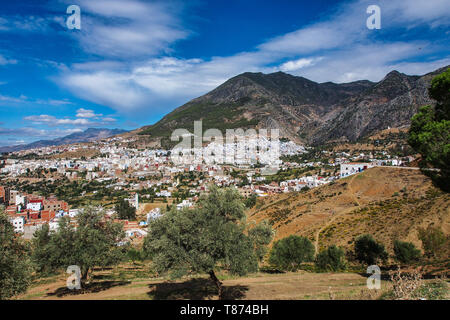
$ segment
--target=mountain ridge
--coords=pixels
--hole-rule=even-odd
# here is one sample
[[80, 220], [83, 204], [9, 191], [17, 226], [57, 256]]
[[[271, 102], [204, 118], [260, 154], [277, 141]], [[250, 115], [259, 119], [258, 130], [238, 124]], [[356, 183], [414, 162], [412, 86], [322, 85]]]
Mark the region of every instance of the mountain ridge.
[[296, 142], [314, 145], [337, 141], [354, 141], [389, 127], [401, 127], [409, 125], [411, 117], [415, 114], [420, 106], [433, 103], [427, 92], [433, 76], [442, 72], [450, 66], [446, 66], [421, 76], [404, 74], [394, 70], [390, 72], [380, 81], [359, 80], [348, 83], [338, 83], [328, 82], [318, 83], [303, 77], [295, 76], [281, 72], [267, 74], [246, 72], [231, 78], [211, 91], [186, 103], [168, 114], [155, 124], [137, 129], [136, 134], [166, 139], [174, 129], [181, 128], [192, 130], [194, 120], [203, 120], [203, 129], [216, 128], [220, 130], [236, 128], [255, 128], [280, 129], [280, 135]]
[[62, 137], [50, 140], [41, 140], [33, 142], [29, 144], [19, 145], [0, 147], [0, 153], [14, 152], [19, 151], [26, 150], [43, 147], [57, 146], [69, 144], [78, 143], [90, 142], [110, 137], [127, 132], [126, 130], [118, 129], [96, 128], [89, 128], [84, 131], [73, 133], [69, 135]]

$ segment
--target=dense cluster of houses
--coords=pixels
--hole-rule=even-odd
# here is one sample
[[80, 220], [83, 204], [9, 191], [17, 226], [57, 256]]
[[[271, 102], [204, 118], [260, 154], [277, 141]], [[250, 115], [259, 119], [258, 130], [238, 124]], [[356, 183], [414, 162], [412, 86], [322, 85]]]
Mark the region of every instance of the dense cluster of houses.
[[[79, 209], [71, 209], [67, 203], [54, 197], [50, 197], [46, 198], [41, 196], [26, 194], [0, 185], [0, 205], [4, 205], [6, 214], [8, 215], [16, 233], [21, 235], [26, 239], [31, 239], [35, 231], [42, 227], [44, 224], [48, 224], [50, 230], [56, 231], [58, 228], [58, 224], [60, 217], [69, 216], [72, 222], [76, 227]], [[127, 240], [146, 237], [147, 231], [135, 221], [121, 220], [115, 219], [114, 222], [119, 222], [123, 224]], [[139, 207], [138, 194], [128, 200], [132, 206]], [[113, 210], [108, 210], [105, 215], [105, 219], [112, 219], [112, 215], [116, 212]]]
[[59, 200], [54, 197], [50, 197], [46, 198], [41, 196], [26, 194], [16, 190], [12, 190], [6, 187], [0, 186], [0, 202], [5, 206], [5, 211], [9, 216], [14, 227], [15, 232], [23, 234], [26, 238], [30, 238], [36, 229], [46, 223], [50, 225], [53, 229], [55, 226], [55, 219], [65, 215], [73, 215], [76, 213], [70, 210], [67, 202]]

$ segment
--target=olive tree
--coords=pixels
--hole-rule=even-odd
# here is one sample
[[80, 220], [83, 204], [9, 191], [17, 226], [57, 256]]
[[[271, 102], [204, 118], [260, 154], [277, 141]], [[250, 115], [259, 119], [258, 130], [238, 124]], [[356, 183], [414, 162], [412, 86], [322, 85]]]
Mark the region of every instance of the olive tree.
[[388, 253], [387, 253], [383, 244], [377, 242], [371, 235], [367, 234], [361, 236], [356, 239], [355, 244], [355, 251], [356, 257], [360, 262], [365, 263], [369, 265], [373, 265], [380, 261], [385, 261], [388, 257]]
[[38, 266], [39, 270], [54, 270], [62, 268], [66, 268], [71, 265], [76, 265], [80, 267], [83, 282], [87, 280], [90, 272], [95, 266], [107, 266], [116, 264], [123, 258], [124, 250], [118, 245], [125, 237], [122, 224], [104, 220], [105, 216], [103, 210], [92, 207], [87, 207], [82, 209], [77, 217], [76, 225], [72, 224], [69, 217], [63, 217], [59, 222], [57, 231], [50, 231], [47, 227], [35, 233], [33, 241], [34, 247], [33, 259]]
[[29, 248], [20, 238], [15, 235], [14, 228], [10, 221], [9, 217], [2, 210], [0, 213], [0, 300], [7, 299], [26, 291], [31, 282], [31, 276], [32, 270], [29, 258]]
[[222, 284], [216, 276], [215, 269], [219, 266], [228, 270], [231, 274], [244, 275], [248, 273], [257, 271], [259, 261], [264, 252], [261, 247], [270, 242], [272, 237], [271, 227], [267, 224], [259, 225], [255, 231], [249, 230], [245, 218], [244, 205], [238, 192], [231, 188], [220, 189], [211, 185], [209, 194], [202, 196], [195, 208], [186, 208], [179, 210], [172, 208], [160, 218], [151, 222], [149, 226], [149, 232], [144, 242], [144, 250], [151, 259], [158, 273], [167, 274], [172, 278], [179, 278], [187, 274], [196, 274], [207, 273], [217, 288], [220, 299], [222, 295]]
[[315, 251], [314, 246], [308, 238], [294, 235], [290, 236], [282, 239], [275, 242], [270, 253], [269, 262], [273, 265], [283, 270], [292, 271], [296, 271], [300, 267], [301, 263], [305, 262], [309, 262], [313, 261]]
[[336, 246], [337, 245], [333, 245], [322, 251], [317, 255], [315, 262], [316, 268], [321, 271], [344, 271], [347, 267], [347, 262], [345, 258], [345, 250]]

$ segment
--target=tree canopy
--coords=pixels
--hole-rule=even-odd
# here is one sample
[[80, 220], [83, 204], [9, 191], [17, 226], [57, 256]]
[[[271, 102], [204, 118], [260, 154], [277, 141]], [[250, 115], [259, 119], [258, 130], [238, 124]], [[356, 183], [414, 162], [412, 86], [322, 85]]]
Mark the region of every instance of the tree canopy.
[[136, 220], [136, 208], [132, 206], [129, 202], [123, 199], [122, 199], [115, 205], [115, 210], [118, 215], [119, 219]]
[[[429, 92], [430, 97], [438, 101], [434, 107], [429, 105], [420, 108], [418, 113], [412, 118], [409, 133], [408, 141], [412, 148], [422, 156], [420, 164], [424, 173], [431, 177], [433, 181], [438, 187], [447, 192], [450, 192], [450, 152], [450, 68], [441, 74], [433, 78]], [[430, 167], [440, 170], [426, 170]]]
[[378, 243], [371, 235], [367, 234], [361, 236], [356, 239], [355, 244], [355, 251], [356, 257], [360, 262], [365, 263], [369, 265], [373, 265], [380, 261], [385, 261], [388, 257], [388, 255], [383, 244]]
[[333, 245], [322, 251], [317, 255], [315, 262], [317, 269], [321, 271], [341, 271], [347, 269], [347, 262], [345, 258], [345, 253], [344, 249], [340, 248], [335, 245]]
[[29, 258], [30, 249], [20, 238], [15, 236], [14, 228], [11, 223], [9, 217], [1, 209], [0, 214], [0, 300], [7, 299], [26, 291], [31, 282], [31, 276], [32, 270]]
[[160, 218], [152, 221], [149, 226], [149, 233], [144, 242], [144, 249], [151, 258], [158, 273], [167, 273], [173, 278], [178, 278], [186, 274], [205, 273], [209, 274], [217, 287], [220, 299], [222, 290], [222, 284], [215, 275], [215, 268], [220, 267], [226, 269], [232, 274], [244, 275], [258, 270], [258, 262], [264, 254], [264, 247], [272, 240], [272, 228], [266, 223], [249, 230], [249, 226], [245, 220], [244, 205], [238, 191], [232, 188], [220, 189], [211, 185], [209, 194], [202, 196], [196, 207], [179, 210], [172, 208]]
[[395, 239], [394, 244], [394, 249], [395, 259], [400, 262], [403, 263], [407, 264], [411, 263], [416, 262], [421, 258], [421, 253], [419, 249], [417, 249], [413, 243], [400, 241]]
[[293, 271], [297, 270], [303, 262], [308, 262], [313, 261], [315, 249], [312, 243], [308, 238], [294, 235], [290, 236], [282, 239], [275, 242], [270, 253], [269, 262], [282, 270]]
[[64, 217], [60, 219], [57, 231], [50, 231], [48, 227], [44, 227], [35, 233], [33, 241], [34, 250], [33, 259], [40, 270], [55, 270], [61, 268], [66, 268], [71, 265], [76, 265], [80, 267], [83, 281], [87, 280], [89, 272], [93, 267], [113, 265], [122, 259], [124, 250], [118, 245], [125, 237], [122, 224], [104, 220], [104, 211], [93, 207], [87, 207], [82, 209], [77, 217], [77, 226], [75, 227], [71, 222], [69, 217]]

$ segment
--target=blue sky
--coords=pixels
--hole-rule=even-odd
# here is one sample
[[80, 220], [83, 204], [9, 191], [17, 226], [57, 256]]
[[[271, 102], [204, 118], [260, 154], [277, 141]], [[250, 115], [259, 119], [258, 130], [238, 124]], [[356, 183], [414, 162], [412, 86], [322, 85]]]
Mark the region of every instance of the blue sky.
[[[395, 69], [408, 74], [423, 74], [450, 64], [450, 7], [447, 0], [376, 0], [340, 1], [322, 0], [308, 1], [280, 0], [276, 1], [236, 0], [145, 1], [141, 0], [56, 0], [39, 1], [31, 0], [11, 1], [1, 0], [0, 6], [0, 146], [26, 143], [42, 139], [50, 139], [94, 127], [102, 127], [132, 129], [158, 121], [162, 116], [191, 99], [208, 92], [231, 77], [246, 71], [267, 73], [281, 71], [319, 81], [348, 82], [363, 79], [378, 81], [387, 73]], [[374, 4], [381, 8], [381, 30], [370, 30], [366, 27], [367, 7]], [[81, 30], [69, 30], [66, 25], [68, 5], [77, 4], [81, 9]]]

